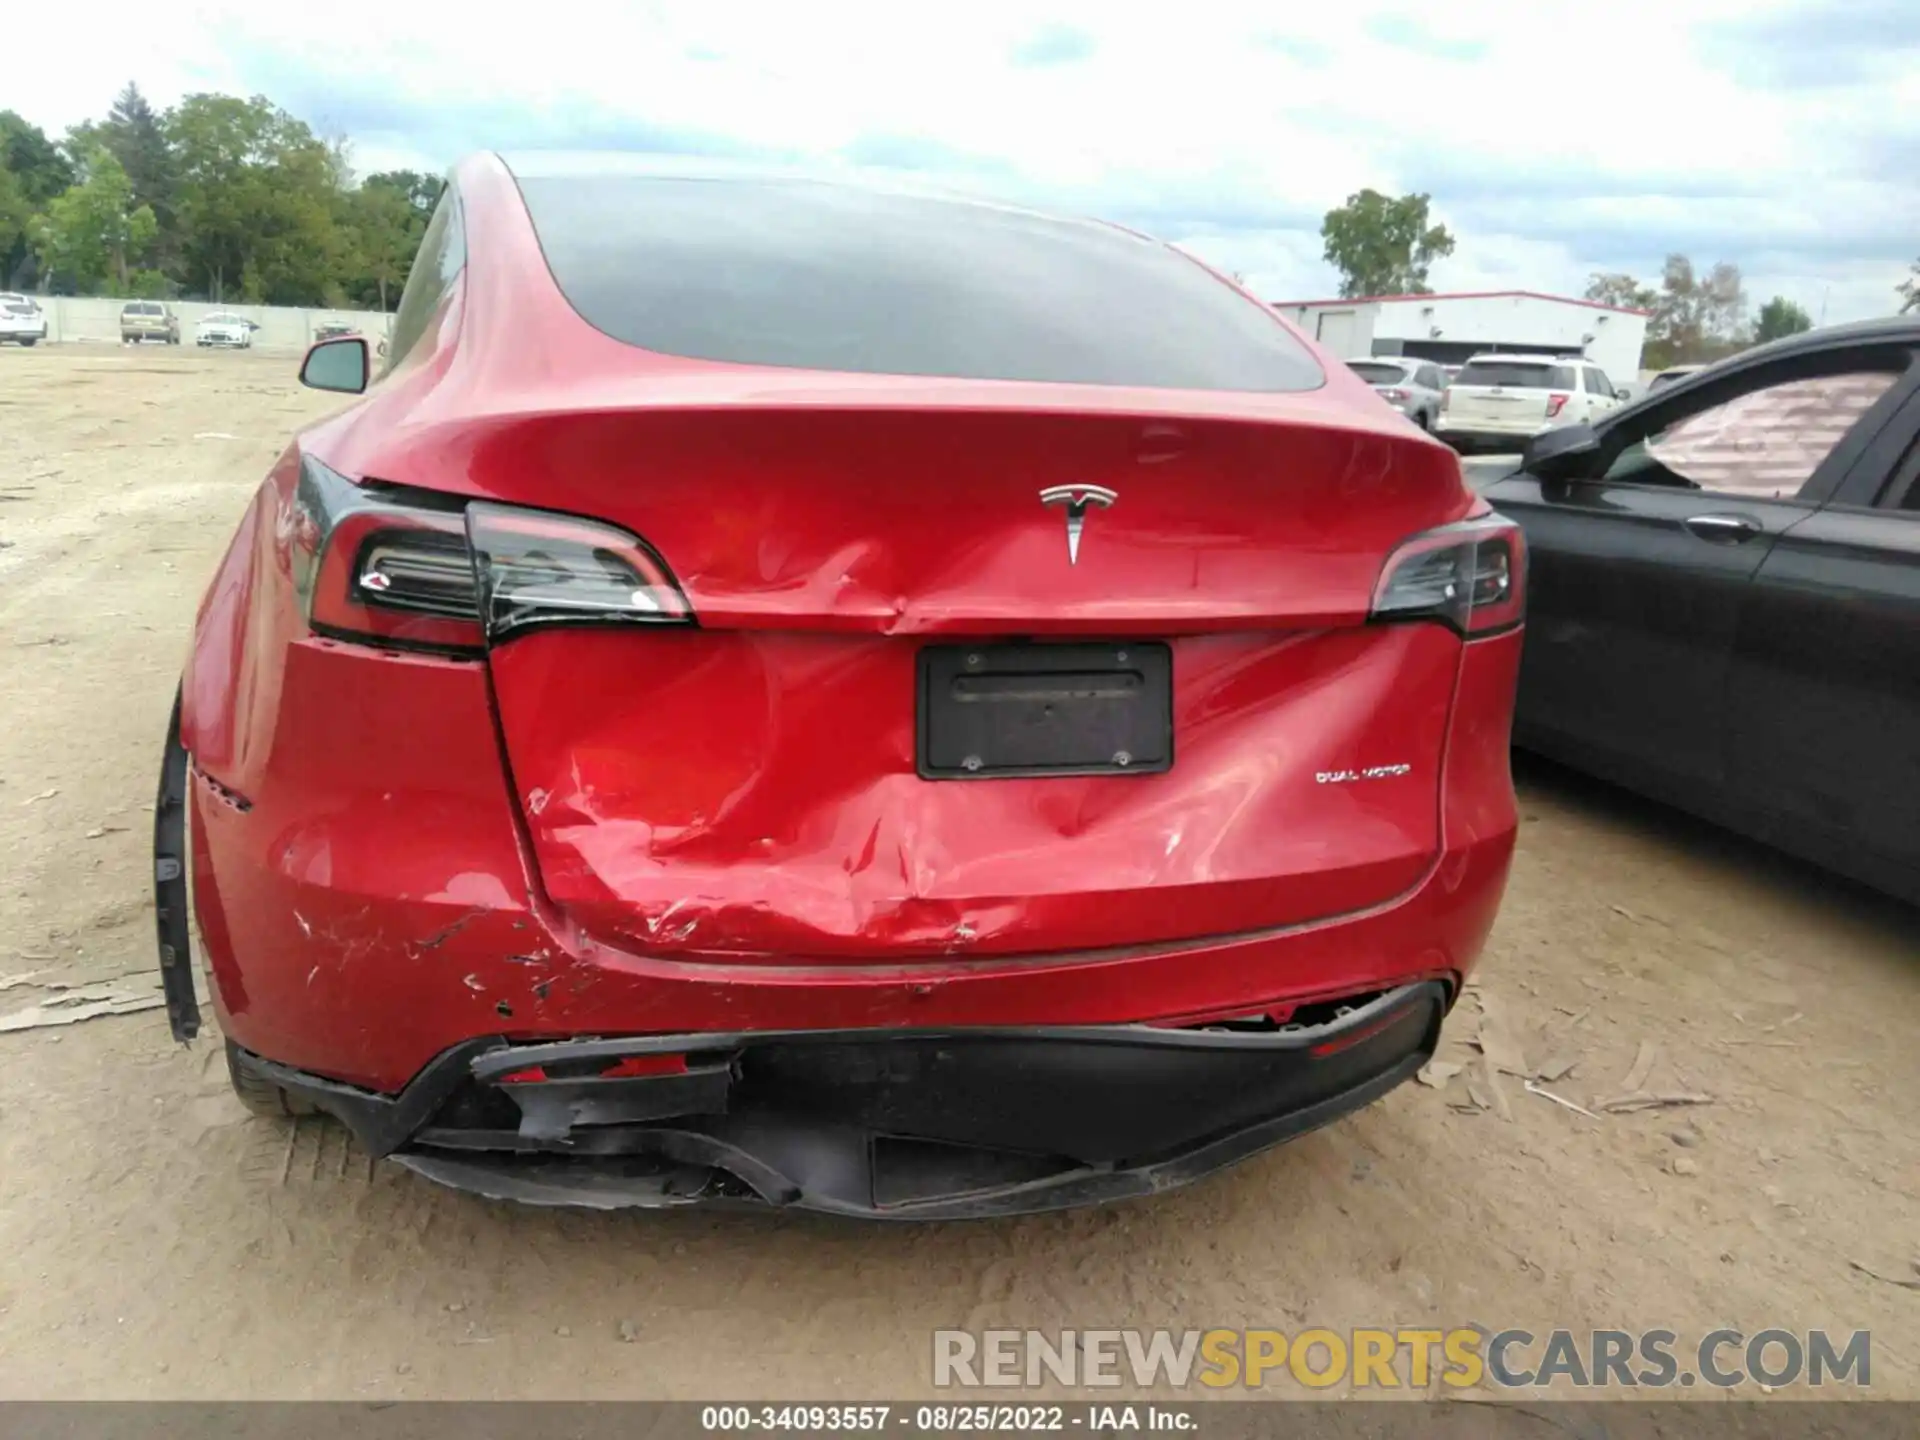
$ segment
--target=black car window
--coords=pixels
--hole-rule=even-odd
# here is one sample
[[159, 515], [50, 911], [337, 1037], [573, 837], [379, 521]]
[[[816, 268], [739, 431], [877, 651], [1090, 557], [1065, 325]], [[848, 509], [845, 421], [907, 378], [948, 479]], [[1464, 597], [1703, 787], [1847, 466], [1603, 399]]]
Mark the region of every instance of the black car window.
[[1588, 383], [1588, 387], [1592, 393], [1609, 398], [1613, 397], [1613, 386], [1604, 373], [1596, 368], [1590, 368], [1586, 371]]
[[1350, 370], [1371, 385], [1391, 385], [1403, 383], [1405, 374], [1404, 368], [1397, 364], [1386, 362], [1371, 362], [1358, 361], [1348, 362]]
[[383, 375], [391, 373], [437, 321], [445, 296], [466, 262], [466, 244], [457, 188], [450, 184], [445, 189], [424, 234], [393, 320], [389, 348]]
[[1325, 383], [1319, 364], [1273, 312], [1166, 245], [1106, 224], [1054, 218], [1007, 207], [789, 178], [602, 174], [519, 177], [520, 188], [556, 284], [585, 321], [618, 340], [661, 353], [712, 361], [863, 373], [1258, 392], [1309, 391]]
[[1418, 370], [1415, 383], [1424, 388], [1437, 391], [1444, 388], [1444, 381], [1437, 368], [1431, 365], [1423, 365]]
[[1454, 381], [1455, 386], [1543, 389], [1572, 391], [1576, 386], [1574, 367], [1532, 361], [1476, 360], [1465, 365]]
[[1790, 498], [1799, 494], [1823, 461], [1898, 377], [1898, 370], [1861, 370], [1780, 380], [1668, 418], [1659, 429], [1632, 442], [1616, 457], [1603, 476], [1608, 482], [1674, 486], [1753, 499]]

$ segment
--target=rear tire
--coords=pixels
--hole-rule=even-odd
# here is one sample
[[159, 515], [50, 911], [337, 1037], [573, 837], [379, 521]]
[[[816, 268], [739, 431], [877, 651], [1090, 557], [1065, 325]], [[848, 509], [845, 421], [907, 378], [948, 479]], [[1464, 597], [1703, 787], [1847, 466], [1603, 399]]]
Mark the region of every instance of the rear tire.
[[28, 337], [22, 338], [17, 342], [24, 348], [31, 348], [38, 342], [38, 337]]
[[226, 1064], [232, 1088], [243, 1105], [253, 1114], [272, 1119], [297, 1118], [318, 1113], [311, 1103], [247, 1069], [234, 1042], [228, 1039], [225, 1043]]

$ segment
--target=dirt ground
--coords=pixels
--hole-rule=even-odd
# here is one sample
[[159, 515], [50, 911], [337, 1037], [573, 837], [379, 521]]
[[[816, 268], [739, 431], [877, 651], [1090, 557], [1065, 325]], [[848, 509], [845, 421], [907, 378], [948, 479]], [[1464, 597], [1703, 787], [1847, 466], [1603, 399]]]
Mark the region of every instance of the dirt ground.
[[[1406, 1087], [1356, 1116], [1180, 1193], [1109, 1209], [1001, 1223], [894, 1228], [753, 1215], [534, 1212], [471, 1200], [359, 1155], [330, 1121], [285, 1128], [250, 1119], [229, 1094], [214, 1039], [177, 1048], [158, 1009], [0, 1035], [0, 1394], [9, 1397], [903, 1397], [929, 1391], [931, 1331], [938, 1327], [1269, 1326], [1669, 1327], [1692, 1339], [1717, 1326], [1871, 1329], [1874, 1391], [1920, 1398], [1920, 1291], [1890, 1281], [1920, 1279], [1920, 915], [1646, 804], [1538, 766], [1522, 765], [1523, 838], [1505, 909], [1475, 988], [1451, 1021], [1447, 1058], [1466, 1061], [1478, 1026], [1514, 1070], [1567, 1074], [1543, 1087], [1584, 1107], [1619, 1091], [1643, 1044], [1657, 1046], [1649, 1086], [1711, 1096], [1690, 1109], [1589, 1118], [1527, 1091], [1514, 1075]], [[0, 1021], [83, 981], [152, 986], [148, 829], [163, 728], [194, 605], [247, 498], [294, 425], [332, 403], [295, 385], [292, 358], [71, 346], [0, 353]]]

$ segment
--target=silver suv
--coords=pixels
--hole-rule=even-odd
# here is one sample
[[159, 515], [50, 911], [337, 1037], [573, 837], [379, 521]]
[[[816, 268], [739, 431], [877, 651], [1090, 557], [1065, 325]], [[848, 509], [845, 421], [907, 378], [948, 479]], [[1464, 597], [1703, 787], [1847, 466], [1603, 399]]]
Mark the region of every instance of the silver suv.
[[180, 321], [170, 306], [162, 302], [146, 301], [134, 301], [124, 305], [119, 319], [122, 344], [158, 340], [175, 345], [180, 344]]

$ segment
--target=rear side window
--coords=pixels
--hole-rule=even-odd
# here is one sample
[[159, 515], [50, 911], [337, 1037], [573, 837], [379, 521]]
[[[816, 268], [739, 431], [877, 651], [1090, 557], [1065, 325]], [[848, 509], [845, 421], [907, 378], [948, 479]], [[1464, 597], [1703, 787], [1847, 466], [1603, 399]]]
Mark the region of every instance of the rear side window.
[[1325, 379], [1316, 361], [1273, 314], [1168, 247], [1106, 225], [1045, 217], [1014, 209], [783, 178], [688, 178], [630, 175], [521, 176], [520, 187], [557, 286], [584, 320], [615, 338], [653, 351], [705, 360], [847, 372], [1239, 391], [1294, 391], [1318, 388]]
[[1357, 375], [1372, 385], [1399, 383], [1403, 377], [1403, 372], [1400, 366], [1384, 363], [1350, 362], [1349, 367]]
[[392, 323], [387, 361], [383, 374], [391, 373], [438, 319], [445, 296], [466, 262], [465, 238], [457, 190], [451, 183], [444, 190], [418, 249]]
[[1488, 360], [1470, 362], [1462, 368], [1454, 383], [1458, 386], [1464, 386], [1545, 389], [1570, 391], [1576, 388], [1573, 367], [1536, 362], [1519, 362]]
[[1794, 380], [1763, 386], [1678, 419], [1621, 454], [1608, 471], [1608, 478], [1636, 483], [1678, 483], [1701, 490], [1756, 499], [1796, 496], [1820, 465], [1899, 376], [1891, 371], [1863, 371]]

